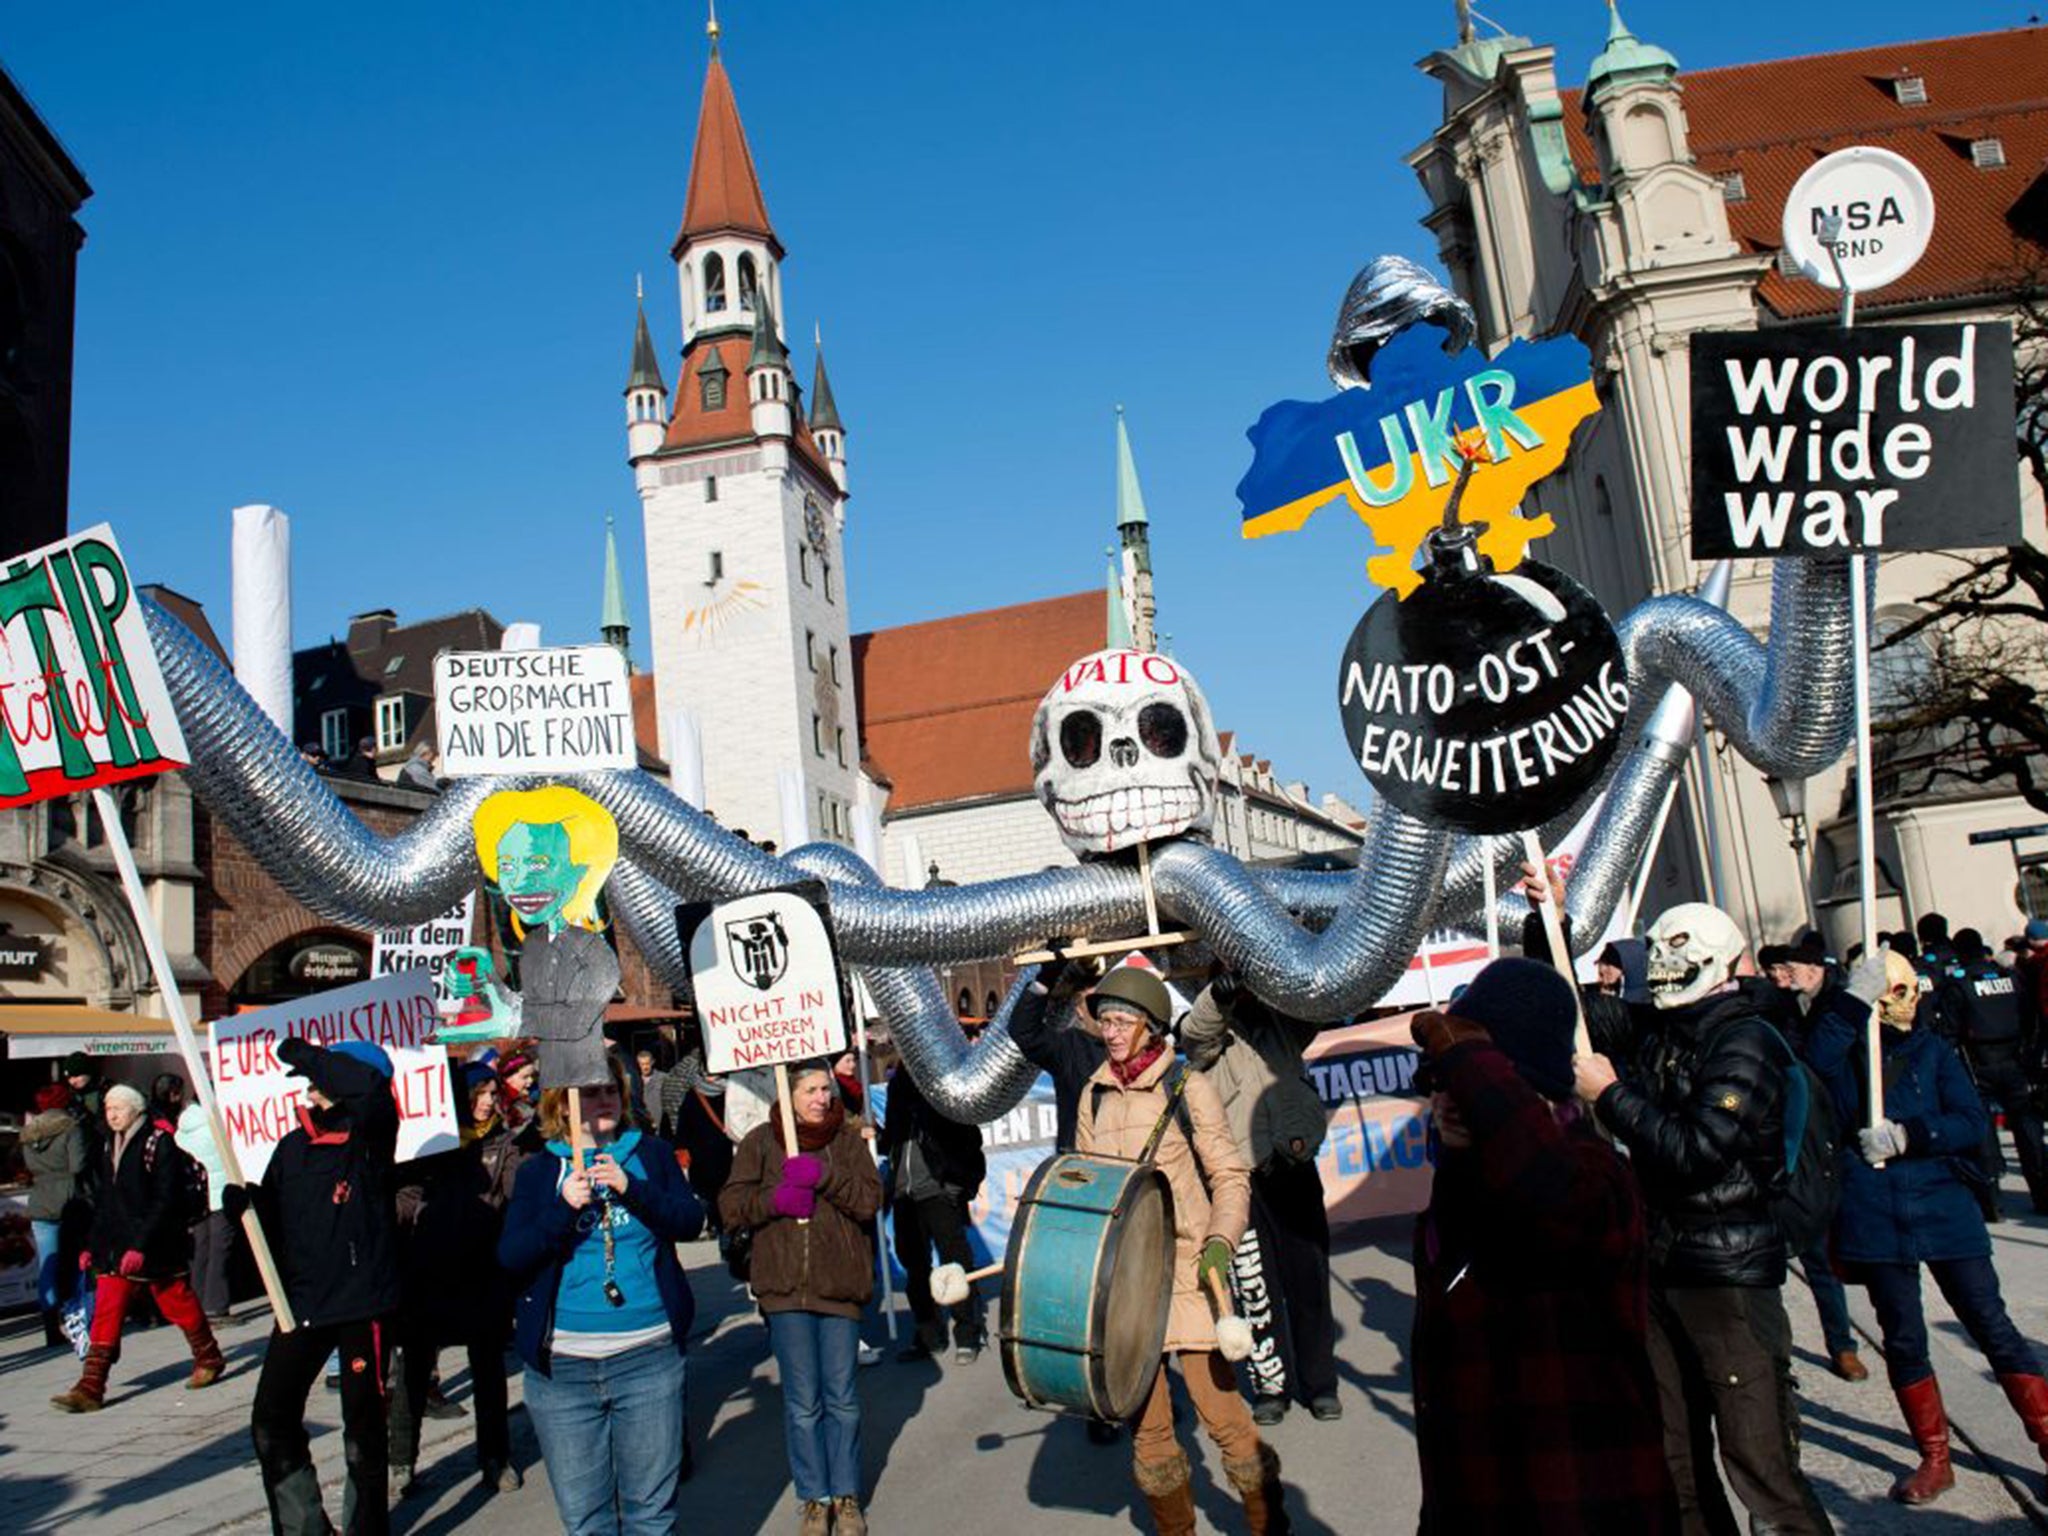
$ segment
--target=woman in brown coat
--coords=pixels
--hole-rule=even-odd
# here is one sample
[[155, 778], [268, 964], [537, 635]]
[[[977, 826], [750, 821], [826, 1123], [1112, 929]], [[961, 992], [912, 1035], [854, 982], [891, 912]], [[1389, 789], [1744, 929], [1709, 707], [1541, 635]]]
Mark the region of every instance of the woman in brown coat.
[[[1171, 1189], [1176, 1238], [1166, 1352], [1177, 1357], [1196, 1414], [1224, 1457], [1225, 1474], [1241, 1496], [1252, 1536], [1284, 1536], [1291, 1528], [1283, 1504], [1277, 1455], [1261, 1440], [1229, 1365], [1218, 1351], [1214, 1312], [1205, 1293], [1207, 1283], [1227, 1284], [1231, 1259], [1249, 1221], [1250, 1175], [1213, 1084], [1176, 1060], [1166, 1036], [1171, 1004], [1162, 981], [1149, 971], [1127, 966], [1114, 970], [1089, 994], [1085, 1009], [1104, 1039], [1107, 1058], [1087, 1083], [1077, 1112], [1076, 1149], [1083, 1153], [1130, 1159], [1140, 1158], [1156, 1126], [1166, 1125], [1154, 1156]], [[1162, 1536], [1187, 1536], [1195, 1530], [1189, 1461], [1175, 1434], [1167, 1373], [1162, 1368], [1134, 1425], [1134, 1475]]]
[[874, 1254], [864, 1226], [879, 1209], [883, 1188], [857, 1121], [848, 1117], [829, 1066], [817, 1062], [791, 1070], [791, 1090], [799, 1153], [786, 1155], [779, 1116], [757, 1127], [741, 1141], [718, 1204], [728, 1231], [753, 1230], [749, 1283], [766, 1320], [783, 1388], [786, 1438], [793, 1485], [800, 1503], [802, 1536], [866, 1536], [860, 1498], [859, 1403], [855, 1386], [860, 1317], [874, 1287]]

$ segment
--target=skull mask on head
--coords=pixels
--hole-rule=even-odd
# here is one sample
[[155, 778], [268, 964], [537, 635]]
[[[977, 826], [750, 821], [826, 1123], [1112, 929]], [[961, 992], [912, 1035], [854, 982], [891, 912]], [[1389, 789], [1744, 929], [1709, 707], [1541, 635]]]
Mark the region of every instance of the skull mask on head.
[[1192, 677], [1167, 656], [1128, 650], [1105, 650], [1073, 662], [1045, 695], [1033, 720], [1031, 747], [1036, 793], [1056, 821], [1063, 840], [1077, 855], [1102, 854], [1189, 832], [1207, 834], [1213, 822], [1220, 753], [1208, 706]]
[[1673, 1010], [1696, 1002], [1730, 979], [1747, 945], [1745, 934], [1725, 912], [1704, 903], [1685, 903], [1667, 910], [1646, 933], [1649, 947], [1647, 982], [1655, 1007]]
[[1909, 958], [1887, 948], [1883, 953], [1886, 989], [1876, 1004], [1882, 1022], [1887, 1026], [1900, 1031], [1910, 1031], [1915, 1024], [1920, 998], [1920, 977]]

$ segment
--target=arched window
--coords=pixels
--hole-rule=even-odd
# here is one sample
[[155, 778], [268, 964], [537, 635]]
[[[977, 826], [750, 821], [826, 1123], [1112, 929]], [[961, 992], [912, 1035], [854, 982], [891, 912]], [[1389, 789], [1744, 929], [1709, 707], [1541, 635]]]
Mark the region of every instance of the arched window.
[[750, 312], [757, 308], [756, 298], [758, 288], [756, 266], [751, 254], [742, 252], [737, 261], [738, 308]]
[[715, 252], [706, 257], [704, 266], [705, 308], [706, 313], [723, 311], [726, 307], [726, 285], [724, 259]]
[[1879, 719], [1895, 718], [1910, 712], [1928, 693], [1936, 665], [1936, 654], [1925, 630], [1902, 640], [1893, 638], [1923, 616], [1921, 609], [1908, 605], [1888, 606], [1873, 615], [1872, 630], [1873, 645], [1870, 660], [1870, 687], [1872, 714]]

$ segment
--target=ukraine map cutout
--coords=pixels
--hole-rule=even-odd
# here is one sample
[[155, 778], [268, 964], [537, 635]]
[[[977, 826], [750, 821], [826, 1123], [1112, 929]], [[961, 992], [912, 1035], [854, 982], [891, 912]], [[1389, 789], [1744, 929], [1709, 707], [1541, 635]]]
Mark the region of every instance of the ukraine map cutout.
[[1516, 511], [1530, 487], [1563, 464], [1576, 425], [1599, 410], [1587, 348], [1574, 337], [1514, 343], [1491, 359], [1472, 346], [1448, 356], [1440, 329], [1420, 324], [1398, 334], [1372, 358], [1369, 389], [1347, 389], [1320, 403], [1283, 401], [1268, 408], [1247, 434], [1254, 448], [1253, 464], [1237, 488], [1246, 539], [1296, 531], [1322, 506], [1343, 497], [1382, 549], [1366, 565], [1370, 580], [1405, 597], [1421, 583], [1415, 559], [1426, 533], [1438, 526], [1460, 469], [1476, 452], [1476, 464], [1459, 509], [1461, 523], [1487, 525], [1477, 547], [1503, 573], [1520, 564], [1530, 543], [1556, 529], [1548, 513], [1525, 518]]

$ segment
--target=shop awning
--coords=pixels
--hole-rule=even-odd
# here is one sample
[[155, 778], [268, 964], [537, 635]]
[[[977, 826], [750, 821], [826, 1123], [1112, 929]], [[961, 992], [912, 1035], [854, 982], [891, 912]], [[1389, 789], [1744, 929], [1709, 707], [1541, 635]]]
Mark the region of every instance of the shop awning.
[[70, 1004], [0, 1003], [0, 1032], [8, 1035], [8, 1055], [15, 1060], [62, 1057], [76, 1051], [99, 1057], [175, 1053], [177, 1046], [169, 1021], [158, 1018]]

